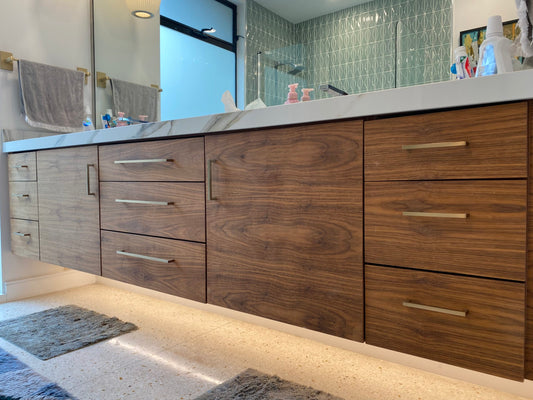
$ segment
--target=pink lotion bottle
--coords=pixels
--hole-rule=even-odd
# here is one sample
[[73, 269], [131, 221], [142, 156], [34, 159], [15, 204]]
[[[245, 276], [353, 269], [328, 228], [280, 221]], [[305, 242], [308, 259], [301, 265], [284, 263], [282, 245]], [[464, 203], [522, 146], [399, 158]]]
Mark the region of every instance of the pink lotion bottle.
[[310, 101], [311, 99], [309, 93], [315, 90], [312, 88], [302, 88], [303, 96], [302, 94], [301, 100], [302, 102], [306, 101]]
[[285, 103], [286, 104], [298, 103], [299, 102], [298, 97], [298, 93], [297, 95], [296, 88], [298, 87], [298, 83], [296, 83], [288, 85], [289, 89], [287, 100]]

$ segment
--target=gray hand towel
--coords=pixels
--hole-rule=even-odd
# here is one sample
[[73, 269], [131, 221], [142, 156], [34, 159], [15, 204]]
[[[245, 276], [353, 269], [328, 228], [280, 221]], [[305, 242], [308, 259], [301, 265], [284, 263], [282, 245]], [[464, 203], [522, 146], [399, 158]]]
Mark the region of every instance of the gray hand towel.
[[59, 132], [70, 132], [81, 131], [84, 116], [83, 97], [83, 89], [85, 76], [83, 72], [72, 70], [24, 60], [19, 60], [18, 67], [22, 104], [26, 122], [31, 126]]
[[153, 122], [157, 120], [159, 94], [158, 89], [116, 79], [111, 79], [112, 90], [113, 94], [114, 112], [116, 116], [118, 112], [124, 112], [125, 117], [136, 119], [141, 115], [147, 115], [147, 121]]

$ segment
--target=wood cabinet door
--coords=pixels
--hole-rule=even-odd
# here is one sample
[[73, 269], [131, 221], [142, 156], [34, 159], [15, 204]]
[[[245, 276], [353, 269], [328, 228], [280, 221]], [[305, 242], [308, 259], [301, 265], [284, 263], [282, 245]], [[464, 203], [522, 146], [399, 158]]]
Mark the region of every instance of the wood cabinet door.
[[264, 130], [206, 137], [207, 189], [207, 298], [209, 303], [358, 341], [363, 341], [362, 174], [362, 121], [348, 121]]
[[40, 239], [41, 261], [94, 274], [101, 275], [100, 258], [100, 240], [98, 167], [97, 146], [75, 148], [47, 150], [39, 151], [37, 157], [39, 205]]

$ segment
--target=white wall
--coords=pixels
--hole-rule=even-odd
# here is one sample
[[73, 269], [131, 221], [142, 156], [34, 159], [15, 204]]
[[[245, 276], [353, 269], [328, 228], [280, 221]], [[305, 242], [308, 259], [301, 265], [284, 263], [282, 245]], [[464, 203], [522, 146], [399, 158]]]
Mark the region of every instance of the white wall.
[[515, 0], [454, 0], [454, 11], [453, 48], [459, 46], [459, 33], [462, 31], [476, 28], [486, 26], [489, 17], [495, 15], [500, 15], [503, 21], [513, 20], [518, 18], [517, 10]]
[[[0, 16], [0, 50], [12, 52], [15, 57], [72, 69], [78, 67], [91, 68], [90, 33], [90, 0], [56, 0], [52, 1], [32, 0], [2, 0], [2, 12]], [[64, 270], [62, 268], [15, 256], [10, 252], [9, 207], [7, 173], [7, 157], [3, 152], [0, 156], [0, 210], [1, 264], [4, 282], [15, 281], [41, 275], [50, 274]], [[0, 70], [0, 129], [31, 130], [22, 117], [20, 109], [17, 68], [16, 64], [13, 72]], [[90, 105], [91, 93], [91, 82], [86, 86], [85, 99]]]

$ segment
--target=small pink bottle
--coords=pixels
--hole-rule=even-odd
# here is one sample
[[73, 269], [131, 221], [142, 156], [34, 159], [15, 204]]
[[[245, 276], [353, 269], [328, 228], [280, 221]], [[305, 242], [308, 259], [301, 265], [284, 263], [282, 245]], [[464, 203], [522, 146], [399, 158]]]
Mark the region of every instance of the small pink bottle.
[[310, 101], [311, 99], [309, 93], [315, 90], [312, 88], [302, 88], [303, 96], [302, 94], [301, 100], [302, 102], [306, 101]]
[[289, 89], [287, 100], [285, 103], [286, 104], [298, 103], [299, 102], [298, 97], [298, 93], [297, 95], [296, 88], [298, 87], [298, 83], [296, 83], [288, 85]]
[[125, 121], [124, 120], [124, 114], [126, 113], [118, 111], [120, 112], [117, 112], [118, 117], [117, 120], [117, 126], [126, 126], [129, 124]]

